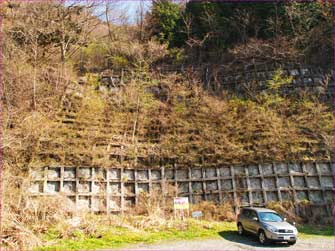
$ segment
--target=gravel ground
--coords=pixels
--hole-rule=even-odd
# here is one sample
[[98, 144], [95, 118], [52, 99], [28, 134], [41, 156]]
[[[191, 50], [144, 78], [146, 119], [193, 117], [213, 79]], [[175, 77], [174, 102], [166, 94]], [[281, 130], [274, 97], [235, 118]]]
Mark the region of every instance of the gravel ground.
[[292, 246], [282, 243], [277, 243], [268, 245], [264, 247], [258, 244], [257, 239], [251, 236], [243, 236], [231, 235], [229, 236], [222, 236], [222, 238], [199, 240], [175, 241], [166, 241], [150, 245], [146, 244], [140, 244], [128, 247], [121, 250], [274, 250], [278, 251], [283, 250], [297, 250], [301, 251], [308, 250], [335, 250], [334, 243], [334, 238], [328, 237], [303, 238], [298, 240], [296, 244]]

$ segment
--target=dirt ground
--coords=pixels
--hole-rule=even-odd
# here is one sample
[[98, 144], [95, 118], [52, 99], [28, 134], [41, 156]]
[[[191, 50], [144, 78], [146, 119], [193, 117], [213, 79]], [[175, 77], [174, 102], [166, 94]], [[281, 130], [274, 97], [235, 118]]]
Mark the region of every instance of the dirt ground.
[[301, 251], [310, 250], [335, 250], [334, 242], [334, 238], [328, 237], [300, 238], [295, 245], [290, 246], [286, 244], [282, 243], [276, 243], [265, 246], [261, 246], [257, 241], [257, 238], [250, 236], [246, 236], [231, 235], [227, 236], [221, 236], [221, 238], [200, 240], [174, 241], [168, 241], [149, 245], [147, 244], [141, 244], [130, 246], [122, 250], [218, 250], [274, 250], [278, 251], [285, 250], [297, 250]]

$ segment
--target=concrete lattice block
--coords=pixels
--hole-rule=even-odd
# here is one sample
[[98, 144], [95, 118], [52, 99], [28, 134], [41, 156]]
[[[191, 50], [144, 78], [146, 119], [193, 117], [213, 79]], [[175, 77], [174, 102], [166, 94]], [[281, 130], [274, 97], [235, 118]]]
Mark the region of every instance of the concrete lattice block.
[[223, 193], [223, 200], [226, 202], [232, 202], [233, 200], [233, 193]]
[[33, 182], [29, 188], [29, 192], [32, 193], [42, 193], [43, 191], [43, 182]]
[[218, 188], [217, 181], [207, 181], [206, 184], [206, 190], [209, 191], [214, 191], [218, 190]]
[[106, 191], [106, 183], [100, 182], [94, 182], [93, 186], [92, 187], [92, 192], [95, 193], [102, 193]]
[[65, 168], [64, 169], [64, 179], [75, 179], [76, 177], [76, 170], [75, 168], [67, 167]]
[[126, 199], [125, 197], [124, 204], [126, 208], [128, 208], [133, 207], [135, 204], [135, 198], [131, 197], [127, 197]]
[[37, 168], [39, 169], [35, 169], [31, 171], [31, 177], [34, 181], [35, 180], [43, 179], [44, 175], [44, 168]]
[[148, 171], [146, 170], [138, 170], [137, 173], [137, 180], [148, 180]]
[[318, 85], [319, 83], [319, 85], [323, 84], [323, 79], [319, 77], [314, 77], [313, 79], [314, 83]]
[[325, 191], [325, 200], [331, 202], [335, 201], [334, 200], [334, 193], [331, 191]]
[[301, 201], [302, 200], [308, 200], [308, 196], [306, 191], [296, 191], [296, 193], [297, 199]]
[[305, 169], [307, 173], [312, 175], [317, 174], [317, 171], [315, 165], [312, 163], [305, 163], [304, 166], [305, 164]]
[[224, 179], [226, 180], [221, 180], [221, 189], [224, 190], [231, 190], [233, 189], [232, 182], [230, 179]]
[[60, 168], [56, 167], [49, 167], [47, 173], [48, 180], [49, 179], [56, 179], [60, 178]]
[[56, 181], [49, 181], [47, 182], [46, 191], [44, 192], [49, 193], [55, 193], [59, 192], [60, 187], [60, 183]]
[[227, 177], [231, 176], [231, 174], [230, 167], [221, 167], [219, 168], [220, 176], [223, 177]]
[[263, 194], [260, 192], [252, 192], [253, 203], [264, 203], [264, 201]]
[[239, 189], [243, 189], [247, 188], [247, 182], [246, 178], [238, 177], [235, 176], [235, 180], [236, 188]]
[[312, 202], [316, 202], [316, 203], [324, 201], [323, 200], [321, 191], [310, 191], [309, 195], [311, 203]]
[[123, 176], [122, 178], [128, 180], [132, 180], [130, 181], [134, 180], [134, 170], [126, 169], [125, 171], [124, 169]]
[[124, 184], [125, 191], [126, 195], [131, 195], [135, 194], [135, 185], [132, 183], [127, 183], [129, 184]]
[[149, 192], [149, 184], [147, 183], [138, 183], [138, 191], [141, 192]]
[[254, 176], [259, 174], [259, 171], [258, 166], [248, 166], [248, 172], [249, 176]]
[[245, 175], [245, 167], [243, 166], [235, 166], [234, 168], [234, 172], [236, 176], [239, 175]]
[[263, 173], [263, 175], [271, 175], [275, 172], [273, 172], [273, 168], [271, 164], [265, 164], [261, 165], [261, 166]]
[[153, 191], [160, 192], [162, 191], [161, 184], [159, 183], [152, 183], [152, 187]]
[[101, 198], [94, 197], [92, 198], [92, 202], [91, 206], [93, 211], [100, 212], [105, 210], [106, 208], [106, 203], [105, 199]]
[[177, 170], [176, 175], [177, 176], [176, 179], [179, 180], [187, 179], [188, 177], [188, 170], [184, 169], [180, 170]]
[[333, 171], [332, 170], [329, 164], [325, 163], [322, 163], [318, 164], [320, 172], [322, 173], [320, 174], [329, 174]]
[[121, 201], [120, 197], [111, 197], [110, 200], [109, 205], [109, 209], [112, 210], [119, 211], [121, 206]]
[[160, 170], [151, 170], [151, 179], [154, 180], [160, 180], [161, 178], [161, 174]]
[[303, 75], [305, 76], [310, 74], [310, 72], [308, 68], [302, 68], [300, 69], [302, 74]]
[[217, 176], [216, 169], [214, 168], [207, 168], [209, 169], [205, 169], [205, 177], [208, 178], [213, 178]]
[[244, 192], [240, 193], [239, 192], [239, 197], [242, 203], [245, 204], [249, 204], [249, 202], [250, 202], [248, 193]]
[[202, 177], [202, 173], [201, 169], [192, 169], [191, 171], [191, 175], [193, 179], [197, 179]]
[[174, 171], [171, 169], [166, 169], [165, 172], [165, 178], [169, 180], [174, 179]]
[[303, 78], [303, 83], [307, 85], [310, 84], [314, 83], [313, 82], [313, 79], [311, 78]]
[[202, 182], [192, 182], [192, 188], [193, 192], [203, 192]]
[[64, 198], [64, 208], [67, 209], [65, 210], [70, 212], [75, 211], [76, 207], [75, 198], [75, 196], [66, 196], [68, 197]]
[[281, 163], [276, 163], [274, 166], [276, 171], [277, 171], [278, 174], [287, 174], [288, 172], [288, 168], [287, 164]]
[[316, 188], [320, 187], [319, 178], [317, 177], [307, 177], [307, 179], [308, 187], [312, 188]]
[[63, 191], [66, 193], [75, 193], [76, 191], [76, 182], [72, 181], [64, 181], [63, 186]]
[[90, 208], [90, 197], [86, 196], [79, 196], [78, 201], [77, 208], [80, 210], [89, 210]]
[[198, 203], [202, 202], [203, 200], [204, 202], [204, 198], [202, 194], [195, 194], [197, 195], [193, 195], [193, 199], [195, 204]]
[[217, 194], [208, 194], [207, 196], [207, 200], [210, 201], [217, 203], [219, 202], [219, 195]]
[[289, 191], [281, 191], [281, 194], [282, 200], [287, 201], [292, 201], [294, 199], [293, 194], [293, 192]]
[[90, 182], [86, 182], [80, 181], [78, 185], [78, 192], [81, 193], [87, 193], [91, 192], [91, 186]]
[[296, 76], [300, 75], [299, 70], [295, 69], [291, 69], [293, 70], [289, 70], [289, 74], [292, 76]]
[[182, 182], [178, 183], [178, 189], [179, 193], [185, 193], [189, 192], [188, 183], [189, 182]]
[[278, 200], [278, 196], [277, 192], [266, 192], [268, 202], [269, 201], [278, 201], [279, 199]]
[[117, 195], [121, 193], [121, 187], [120, 183], [112, 182], [114, 183], [110, 183], [109, 188], [109, 192], [113, 194]]
[[291, 171], [297, 173], [302, 173], [302, 166], [299, 164], [294, 164], [290, 163], [288, 166], [290, 173]]
[[91, 177], [91, 168], [79, 168], [78, 171], [78, 178], [85, 179], [90, 179]]
[[304, 177], [299, 177], [299, 176], [297, 177], [293, 177], [294, 181], [294, 186], [297, 187], [306, 187], [305, 181]]
[[286, 187], [290, 186], [290, 181], [289, 177], [279, 177], [278, 179], [278, 183], [279, 187]]
[[333, 177], [327, 176], [323, 177], [321, 177], [321, 186], [323, 187], [327, 187], [332, 188], [333, 186]]
[[261, 179], [259, 178], [250, 178], [250, 185], [252, 189], [261, 189]]
[[94, 177], [95, 180], [106, 180], [106, 169], [102, 168], [95, 168], [95, 172]]
[[120, 174], [120, 172], [121, 174], [120, 169], [110, 169], [108, 170], [109, 174], [109, 178], [112, 179], [119, 179], [121, 178]]

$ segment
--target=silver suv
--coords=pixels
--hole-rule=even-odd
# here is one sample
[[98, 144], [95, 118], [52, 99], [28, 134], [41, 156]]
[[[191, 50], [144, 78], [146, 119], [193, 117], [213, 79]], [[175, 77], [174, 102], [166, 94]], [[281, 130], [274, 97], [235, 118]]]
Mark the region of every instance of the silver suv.
[[286, 222], [286, 218], [282, 218], [279, 214], [272, 210], [264, 208], [245, 207], [240, 210], [240, 214], [238, 215], [237, 220], [238, 234], [242, 236], [245, 232], [249, 232], [257, 235], [260, 243], [263, 245], [268, 243], [272, 241], [283, 242], [288, 242], [289, 245], [295, 245], [298, 235], [296, 227]]

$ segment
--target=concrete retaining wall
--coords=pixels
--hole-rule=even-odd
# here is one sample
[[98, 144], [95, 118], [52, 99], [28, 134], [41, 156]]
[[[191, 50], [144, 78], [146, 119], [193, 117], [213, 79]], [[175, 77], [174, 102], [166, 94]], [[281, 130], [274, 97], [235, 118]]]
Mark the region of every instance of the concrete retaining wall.
[[31, 186], [29, 191], [32, 196], [44, 196], [65, 195], [72, 204], [72, 209], [81, 209], [95, 211], [106, 211], [107, 207], [112, 212], [124, 211], [131, 206], [136, 205], [141, 191], [150, 193], [155, 190], [161, 191], [167, 183], [178, 187], [179, 196], [187, 196], [192, 204], [205, 200], [220, 202], [229, 201], [237, 205], [263, 205], [270, 201], [308, 201], [312, 204], [322, 206], [324, 215], [332, 215], [332, 209], [328, 207], [333, 203], [334, 196], [333, 171], [333, 163], [296, 163], [292, 164], [282, 163], [240, 166], [223, 166], [200, 168], [179, 168], [175, 164], [174, 168], [125, 169], [114, 168], [106, 169], [94, 167], [47, 167], [31, 171]]

